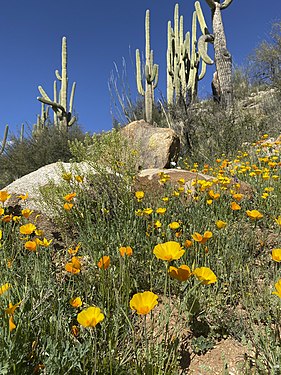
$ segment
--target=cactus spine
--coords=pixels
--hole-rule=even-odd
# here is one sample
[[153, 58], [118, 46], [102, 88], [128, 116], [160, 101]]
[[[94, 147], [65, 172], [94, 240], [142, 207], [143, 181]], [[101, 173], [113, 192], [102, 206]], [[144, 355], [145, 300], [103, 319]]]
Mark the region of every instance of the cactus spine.
[[61, 82], [61, 86], [59, 94], [59, 101], [57, 95], [57, 90], [56, 83], [54, 83], [54, 100], [51, 100], [50, 98], [41, 86], [38, 87], [41, 97], [36, 97], [39, 101], [50, 106], [54, 112], [54, 124], [64, 131], [67, 131], [68, 129], [76, 120], [75, 116], [72, 115], [74, 95], [75, 94], [76, 82], [73, 83], [70, 98], [70, 103], [68, 108], [67, 99], [68, 86], [67, 65], [67, 44], [66, 37], [62, 37], [61, 70], [61, 75], [57, 69], [55, 72], [56, 78]]
[[232, 59], [231, 55], [227, 49], [226, 40], [221, 14], [221, 10], [226, 9], [232, 2], [232, 0], [224, 0], [221, 4], [220, 0], [205, 0], [211, 9], [212, 13], [212, 19], [214, 38], [215, 63], [216, 65], [216, 78], [218, 85], [219, 99], [221, 103], [227, 107], [231, 106], [233, 102], [232, 70]]
[[4, 152], [7, 140], [8, 135], [9, 127], [10, 126], [6, 125], [4, 133], [4, 135], [1, 146], [0, 151], [0, 155]]
[[143, 89], [142, 80], [142, 74], [140, 53], [138, 49], [136, 51], [136, 78], [138, 91], [140, 95], [144, 96], [145, 100], [145, 118], [148, 123], [153, 124], [153, 118], [152, 114], [154, 99], [154, 90], [157, 86], [158, 82], [158, 76], [159, 66], [156, 64], [154, 64], [153, 57], [153, 51], [150, 47], [150, 13], [147, 9], [145, 20], [145, 37], [146, 41], [145, 56], [145, 90]]
[[[197, 91], [198, 81], [204, 77], [206, 72], [206, 64], [213, 64], [212, 60], [206, 58], [207, 54], [207, 46], [205, 42], [197, 43], [197, 21], [198, 19], [201, 30], [204, 35], [208, 34], [208, 30], [204, 18], [199, 2], [195, 2], [195, 10], [192, 17], [192, 35], [188, 31], [184, 36], [183, 16], [179, 16], [179, 5], [176, 3], [174, 10], [174, 29], [172, 28], [171, 21], [168, 22], [167, 41], [167, 101], [169, 105], [176, 102], [181, 98], [188, 101], [193, 102], [197, 99]], [[202, 56], [201, 71], [199, 74], [201, 58]], [[203, 60], [202, 54], [205, 58]]]

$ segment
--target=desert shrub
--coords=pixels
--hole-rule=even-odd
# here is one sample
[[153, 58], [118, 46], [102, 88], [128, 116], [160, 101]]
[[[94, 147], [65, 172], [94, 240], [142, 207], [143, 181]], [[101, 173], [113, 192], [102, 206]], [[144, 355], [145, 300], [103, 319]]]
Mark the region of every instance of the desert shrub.
[[71, 159], [72, 155], [69, 149], [68, 141], [71, 140], [78, 139], [82, 140], [84, 138], [84, 134], [79, 126], [75, 126], [69, 129], [67, 133], [62, 132], [54, 126], [50, 125], [44, 129], [38, 134], [33, 136], [31, 132], [22, 140], [16, 136], [12, 136], [4, 152], [0, 157], [1, 172], [0, 183], [0, 188], [6, 186], [16, 179], [33, 171], [34, 171], [43, 166], [54, 162], [61, 161], [67, 162]]

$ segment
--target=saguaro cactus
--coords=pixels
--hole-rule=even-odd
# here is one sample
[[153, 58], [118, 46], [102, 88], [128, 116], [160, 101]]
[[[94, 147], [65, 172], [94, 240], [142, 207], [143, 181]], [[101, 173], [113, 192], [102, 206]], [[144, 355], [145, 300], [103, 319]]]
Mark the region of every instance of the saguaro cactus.
[[6, 125], [4, 133], [4, 135], [1, 146], [0, 151], [0, 155], [4, 152], [7, 140], [9, 127], [10, 126]]
[[56, 83], [54, 83], [54, 100], [51, 100], [50, 98], [41, 86], [38, 87], [39, 91], [42, 96], [36, 98], [41, 102], [48, 105], [53, 109], [54, 113], [54, 124], [58, 126], [61, 129], [65, 131], [75, 122], [76, 118], [72, 115], [74, 95], [75, 91], [76, 83], [74, 82], [72, 86], [71, 94], [69, 104], [69, 108], [67, 102], [68, 85], [67, 66], [67, 44], [66, 37], [62, 37], [62, 53], [61, 60], [62, 62], [61, 75], [58, 70], [54, 71], [57, 78], [61, 83], [61, 87], [59, 95], [59, 102], [57, 99], [57, 92]]
[[233, 101], [232, 69], [232, 59], [231, 55], [227, 49], [226, 40], [223, 23], [222, 21], [221, 10], [226, 9], [232, 2], [232, 0], [224, 0], [221, 4], [220, 0], [205, 0], [210, 7], [212, 12], [212, 19], [214, 38], [215, 62], [216, 65], [217, 77], [219, 85], [220, 98], [220, 102], [227, 107], [232, 105]]
[[145, 90], [143, 89], [142, 80], [142, 73], [141, 64], [140, 53], [138, 49], [136, 51], [136, 78], [138, 91], [145, 99], [145, 118], [148, 123], [153, 124], [153, 119], [152, 114], [154, 98], [154, 90], [157, 86], [158, 82], [158, 76], [159, 66], [153, 62], [153, 51], [150, 47], [150, 13], [147, 9], [145, 20], [145, 37], [146, 41], [145, 56]]
[[[199, 2], [195, 2], [195, 10], [192, 17], [192, 33], [188, 32], [184, 35], [183, 24], [183, 16], [179, 16], [179, 5], [175, 4], [174, 15], [174, 29], [172, 28], [171, 21], [168, 22], [167, 64], [167, 100], [168, 104], [172, 104], [175, 100], [176, 103], [181, 97], [189, 102], [196, 102], [198, 81], [204, 77], [206, 72], [206, 64], [213, 64], [212, 60], [207, 58], [207, 44], [200, 37], [197, 43], [197, 20], [199, 21], [200, 29], [204, 36], [209, 34]], [[199, 73], [200, 64], [201, 66], [201, 72]]]

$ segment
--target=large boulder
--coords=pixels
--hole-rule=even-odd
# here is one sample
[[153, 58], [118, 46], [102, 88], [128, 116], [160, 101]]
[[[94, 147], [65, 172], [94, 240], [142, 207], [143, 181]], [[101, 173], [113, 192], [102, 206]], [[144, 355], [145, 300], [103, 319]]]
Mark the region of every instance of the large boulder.
[[150, 168], [168, 168], [171, 166], [171, 162], [175, 162], [177, 161], [180, 149], [180, 141], [174, 130], [167, 128], [160, 128], [152, 126], [143, 120], [139, 120], [131, 123], [121, 129], [122, 135], [128, 138], [132, 146], [135, 147], [139, 154], [138, 165], [139, 170]]

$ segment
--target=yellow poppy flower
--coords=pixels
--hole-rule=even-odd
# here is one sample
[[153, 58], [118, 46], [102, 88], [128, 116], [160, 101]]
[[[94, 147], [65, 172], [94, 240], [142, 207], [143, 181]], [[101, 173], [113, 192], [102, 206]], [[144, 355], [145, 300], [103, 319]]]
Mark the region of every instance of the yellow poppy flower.
[[33, 233], [36, 229], [36, 226], [34, 224], [30, 223], [20, 226], [20, 233], [22, 234], [29, 235]]
[[10, 316], [9, 319], [9, 331], [12, 332], [16, 327], [15, 322], [14, 324], [13, 316]]
[[195, 232], [192, 236], [192, 237], [195, 241], [200, 243], [201, 244], [205, 244], [212, 236], [212, 232], [210, 231], [205, 231], [203, 235], [199, 234], [201, 233]]
[[36, 250], [37, 245], [36, 241], [27, 241], [24, 246], [25, 248], [26, 249], [30, 251], [35, 252]]
[[86, 309], [81, 311], [77, 316], [77, 320], [79, 324], [80, 324], [84, 327], [94, 327], [99, 323], [104, 320], [104, 315], [98, 307], [91, 306]]
[[191, 247], [193, 244], [193, 242], [192, 241], [187, 239], [184, 243], [184, 246], [187, 248]]
[[19, 198], [22, 200], [26, 200], [28, 197], [28, 193], [24, 194], [22, 194], [18, 195], [18, 199]]
[[71, 306], [77, 308], [77, 307], [81, 307], [82, 305], [82, 301], [80, 297], [76, 297], [76, 298], [69, 299], [71, 300], [69, 302]]
[[10, 302], [8, 308], [7, 308], [4, 310], [6, 314], [11, 315], [9, 316], [14, 315], [15, 310], [18, 308], [21, 303], [21, 301], [19, 302], [14, 305]]
[[70, 211], [72, 209], [73, 205], [72, 203], [65, 203], [63, 206], [63, 207], [66, 211]]
[[72, 257], [71, 262], [70, 262], [65, 265], [65, 269], [66, 271], [71, 273], [74, 274], [80, 273], [81, 268], [81, 264], [78, 257]]
[[156, 245], [154, 248], [153, 252], [155, 256], [159, 259], [170, 262], [170, 261], [179, 259], [185, 252], [185, 251], [180, 245], [180, 244], [174, 241], [169, 241], [164, 243]]
[[135, 196], [139, 202], [144, 198], [145, 193], [142, 191], [136, 191], [135, 194]]
[[1, 295], [7, 291], [9, 288], [10, 290], [11, 284], [7, 283], [6, 283], [1, 286], [0, 287], [0, 295]]
[[70, 182], [70, 181], [72, 178], [72, 173], [68, 172], [70, 173], [63, 173], [62, 177], [65, 181]]
[[75, 255], [78, 251], [81, 245], [79, 242], [78, 244], [75, 248], [75, 249], [70, 248], [68, 249], [68, 253], [71, 255]]
[[169, 270], [168, 272], [171, 277], [180, 281], [186, 281], [192, 274], [191, 270], [190, 269], [187, 265], [182, 265], [178, 268], [171, 266], [170, 265]]
[[154, 209], [149, 208], [145, 208], [144, 210], [143, 208], [143, 212], [142, 210], [143, 214], [149, 215], [152, 214], [153, 210]]
[[161, 214], [165, 214], [165, 213], [167, 209], [165, 208], [160, 207], [160, 209], [159, 207], [156, 211], [156, 213]]
[[281, 260], [281, 248], [276, 248], [272, 250], [272, 259], [277, 262], [280, 262]]
[[71, 202], [74, 197], [76, 197], [77, 194], [74, 192], [75, 193], [70, 193], [64, 196], [64, 200], [68, 201], [66, 202]]
[[247, 210], [246, 212], [249, 218], [253, 220], [257, 220], [262, 218], [263, 217], [263, 213], [262, 215], [258, 210]]
[[11, 197], [10, 193], [9, 195], [7, 191], [0, 191], [0, 202], [1, 202], [3, 203]]
[[226, 227], [227, 223], [221, 220], [217, 220], [216, 223], [217, 228], [220, 229], [221, 229]]
[[281, 279], [279, 279], [275, 285], [275, 288], [277, 290], [271, 293], [274, 294], [278, 296], [280, 299], [281, 297]]
[[131, 256], [133, 252], [132, 248], [129, 246], [125, 247], [120, 247], [119, 250], [121, 256], [124, 257], [125, 255], [127, 256]]
[[29, 218], [29, 217], [33, 212], [34, 211], [27, 208], [23, 209], [21, 212], [23, 217], [24, 216], [25, 218]]
[[145, 315], [149, 313], [158, 303], [157, 299], [159, 299], [157, 295], [150, 291], [144, 291], [146, 292], [134, 294], [131, 300], [130, 301], [130, 307], [132, 310], [136, 310], [137, 313], [141, 315]]
[[217, 277], [211, 269], [207, 267], [199, 267], [201, 268], [196, 268], [193, 272], [193, 274], [203, 283], [201, 284], [208, 285], [217, 282]]
[[0, 209], [0, 215], [1, 217], [4, 213], [5, 212], [3, 208], [1, 206]]
[[176, 230], [180, 227], [180, 223], [175, 221], [173, 222], [168, 225], [170, 229], [175, 230]]
[[104, 269], [105, 270], [109, 268], [110, 262], [110, 257], [108, 256], [104, 256], [101, 258], [100, 259], [97, 264], [100, 269]]
[[277, 216], [279, 217], [275, 219], [275, 221], [277, 224], [277, 225], [281, 227], [281, 216]]
[[80, 175], [77, 175], [74, 177], [75, 179], [78, 183], [82, 183], [84, 181], [84, 177]]
[[233, 211], [240, 210], [241, 208], [241, 206], [240, 205], [233, 201], [233, 202], [230, 203], [230, 206]]

